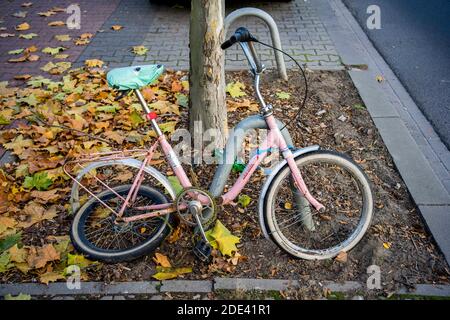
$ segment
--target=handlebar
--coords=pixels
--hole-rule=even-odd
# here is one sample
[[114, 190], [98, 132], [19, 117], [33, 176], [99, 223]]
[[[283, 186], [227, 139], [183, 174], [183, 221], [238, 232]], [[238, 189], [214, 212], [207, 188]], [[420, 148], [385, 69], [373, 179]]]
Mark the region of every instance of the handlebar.
[[255, 49], [252, 42], [259, 42], [245, 27], [241, 27], [236, 29], [235, 33], [226, 41], [222, 43], [221, 47], [224, 51], [233, 45], [233, 44], [238, 43], [240, 44], [254, 72], [259, 73], [263, 72], [263, 67], [259, 60]]
[[239, 27], [235, 32], [230, 38], [230, 39], [224, 42], [221, 46], [222, 49], [225, 50], [232, 46], [234, 44], [238, 42], [246, 42], [257, 41], [257, 39], [252, 36], [250, 32], [246, 28], [242, 27]]

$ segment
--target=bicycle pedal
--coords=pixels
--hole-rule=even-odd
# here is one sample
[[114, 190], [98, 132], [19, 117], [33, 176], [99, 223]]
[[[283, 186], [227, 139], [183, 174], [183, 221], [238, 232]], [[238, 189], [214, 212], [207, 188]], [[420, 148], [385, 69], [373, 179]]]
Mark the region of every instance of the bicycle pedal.
[[212, 251], [212, 246], [207, 242], [206, 242], [202, 239], [196, 243], [194, 248], [193, 251], [196, 256], [202, 261], [204, 262], [208, 262], [210, 260]]

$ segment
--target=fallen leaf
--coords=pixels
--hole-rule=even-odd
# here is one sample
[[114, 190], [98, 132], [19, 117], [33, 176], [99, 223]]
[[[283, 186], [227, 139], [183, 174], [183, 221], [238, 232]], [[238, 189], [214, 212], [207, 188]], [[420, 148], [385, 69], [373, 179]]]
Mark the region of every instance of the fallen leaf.
[[104, 63], [102, 60], [96, 59], [87, 59], [89, 60], [85, 60], [85, 65], [88, 67], [102, 67]]
[[55, 39], [62, 42], [70, 41], [71, 39], [71, 37], [69, 35], [65, 34], [61, 35], [55, 35]]
[[25, 229], [31, 226], [44, 220], [51, 220], [57, 216], [57, 210], [55, 204], [47, 209], [42, 206], [36, 202], [32, 201], [26, 205], [22, 211], [22, 219], [19, 223], [18, 226]]
[[14, 79], [19, 80], [26, 81], [31, 78], [31, 75], [29, 74], [23, 74], [15, 76], [14, 75]]
[[172, 232], [167, 239], [168, 242], [170, 243], [174, 243], [180, 238], [181, 232], [181, 227], [179, 224]]
[[123, 27], [124, 26], [118, 25], [113, 25], [111, 28], [112, 30], [117, 31], [121, 30]]
[[341, 263], [346, 263], [347, 261], [348, 256], [346, 252], [342, 251], [336, 256], [335, 260]]
[[206, 236], [212, 247], [219, 250], [223, 255], [232, 256], [232, 252], [237, 252], [236, 244], [240, 242], [239, 238], [231, 234], [231, 232], [217, 219], [215, 226], [211, 229], [206, 232]]
[[174, 191], [177, 195], [184, 189], [176, 176], [168, 176], [167, 178], [172, 187]]
[[[4, 238], [0, 240], [0, 253], [6, 251], [12, 247], [16, 245], [20, 242], [21, 238], [21, 233], [15, 233], [17, 234], [12, 234], [8, 235]], [[5, 230], [9, 229], [4, 227], [6, 226], [2, 226], [2, 228], [6, 228], [3, 230]], [[14, 227], [17, 223], [15, 221]]]
[[238, 199], [238, 203], [244, 208], [245, 208], [250, 204], [251, 200], [251, 198], [247, 195], [246, 195], [243, 194], [239, 195]]
[[27, 61], [27, 57], [25, 56], [24, 56], [17, 58], [9, 59], [8, 62], [13, 63], [18, 63]]
[[276, 96], [280, 99], [282, 100], [286, 100], [290, 99], [290, 93], [285, 92], [281, 91], [280, 92], [276, 92]]
[[6, 300], [31, 300], [31, 295], [27, 294], [20, 293], [19, 295], [15, 296], [13, 296], [10, 294], [5, 295], [4, 298]]
[[39, 281], [47, 285], [51, 282], [55, 282], [58, 280], [65, 279], [64, 275], [63, 275], [60, 273], [52, 271], [48, 272], [47, 272], [39, 276]]
[[167, 256], [164, 255], [159, 253], [155, 253], [155, 255], [153, 258], [153, 259], [157, 264], [163, 266], [161, 267], [170, 268], [172, 267], [167, 257]]
[[28, 34], [21, 34], [20, 33], [19, 38], [21, 38], [29, 40], [33, 38], [39, 36], [35, 33], [30, 33]]
[[148, 52], [148, 48], [144, 47], [146, 46], [140, 45], [142, 46], [133, 46], [132, 48], [132, 52], [137, 55], [144, 55]]
[[391, 247], [391, 243], [389, 242], [385, 242], [384, 241], [383, 246], [385, 249], [390, 249]]
[[175, 278], [183, 274], [189, 273], [193, 272], [191, 267], [179, 268], [165, 268], [157, 265], [156, 269], [157, 273], [152, 276], [154, 278], [161, 281], [162, 280], [166, 280]]
[[47, 47], [43, 49], [42, 52], [45, 53], [52, 55], [55, 55], [61, 52], [62, 51], [66, 50], [66, 48], [64, 47], [53, 47], [55, 48], [49, 47]]
[[32, 62], [37, 61], [41, 58], [37, 55], [31, 55], [29, 56], [28, 56], [27, 60]]
[[61, 259], [60, 258], [60, 255], [55, 249], [52, 244], [48, 244], [41, 247], [30, 247], [29, 254], [27, 260], [29, 266], [33, 268], [38, 269], [43, 267], [49, 262]]
[[15, 27], [15, 30], [20, 31], [25, 31], [30, 29], [30, 25], [29, 24], [25, 22], [25, 23], [20, 24]]
[[246, 94], [243, 90], [245, 89], [245, 85], [242, 83], [238, 81], [236, 82], [232, 82], [226, 85], [226, 92], [230, 94], [232, 96], [230, 97], [236, 98], [244, 96], [246, 96]]
[[31, 2], [24, 2], [26, 3], [23, 3], [22, 2], [21, 7], [30, 7], [34, 4]]
[[28, 255], [28, 250], [22, 247], [20, 249], [16, 243], [15, 245], [10, 248], [9, 247], [10, 260], [13, 262], [20, 263], [25, 263]]
[[48, 191], [39, 191], [35, 190], [31, 192], [31, 197], [35, 198], [42, 201], [42, 203], [51, 202], [60, 198], [61, 196], [61, 189], [55, 188], [57, 189], [55, 189]]
[[50, 11], [36, 13], [40, 16], [48, 17], [52, 16], [56, 14], [56, 12], [49, 10]]
[[31, 189], [35, 188], [40, 191], [46, 190], [51, 186], [53, 182], [48, 176], [46, 172], [39, 172], [32, 175], [34, 176], [26, 176], [23, 184], [24, 188]]
[[82, 255], [72, 254], [68, 253], [67, 257], [68, 257], [67, 265], [76, 265], [81, 268], [86, 268], [91, 265], [98, 264], [96, 261], [92, 261], [86, 258]]
[[54, 21], [49, 23], [48, 22], [48, 26], [64, 26], [65, 24], [65, 22], [61, 21]]
[[20, 53], [24, 52], [24, 49], [22, 48], [20, 49], [19, 49], [8, 51], [8, 54], [13, 55], [22, 54]]
[[286, 210], [291, 210], [292, 208], [293, 207], [291, 202], [285, 202], [284, 207]]

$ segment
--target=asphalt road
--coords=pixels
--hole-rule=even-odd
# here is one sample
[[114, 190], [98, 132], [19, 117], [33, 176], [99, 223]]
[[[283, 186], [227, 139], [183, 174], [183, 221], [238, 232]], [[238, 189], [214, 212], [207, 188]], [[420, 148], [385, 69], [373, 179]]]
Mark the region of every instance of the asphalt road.
[[[406, 88], [410, 94], [448, 148], [450, 148], [450, 0], [342, 0], [358, 21], [374, 45]], [[366, 25], [366, 21], [369, 16], [366, 12], [368, 5], [378, 5], [381, 10], [381, 30], [369, 30]]]

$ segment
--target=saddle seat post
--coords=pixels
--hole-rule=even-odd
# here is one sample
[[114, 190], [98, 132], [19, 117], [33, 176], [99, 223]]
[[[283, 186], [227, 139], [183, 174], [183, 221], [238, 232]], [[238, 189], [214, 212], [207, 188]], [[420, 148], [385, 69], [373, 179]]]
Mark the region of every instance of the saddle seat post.
[[163, 134], [156, 121], [157, 116], [155, 112], [151, 111], [151, 110], [148, 105], [139, 89], [135, 89], [134, 91], [138, 99], [146, 114], [146, 118], [150, 121], [152, 126], [156, 133], [158, 137], [162, 136]]

